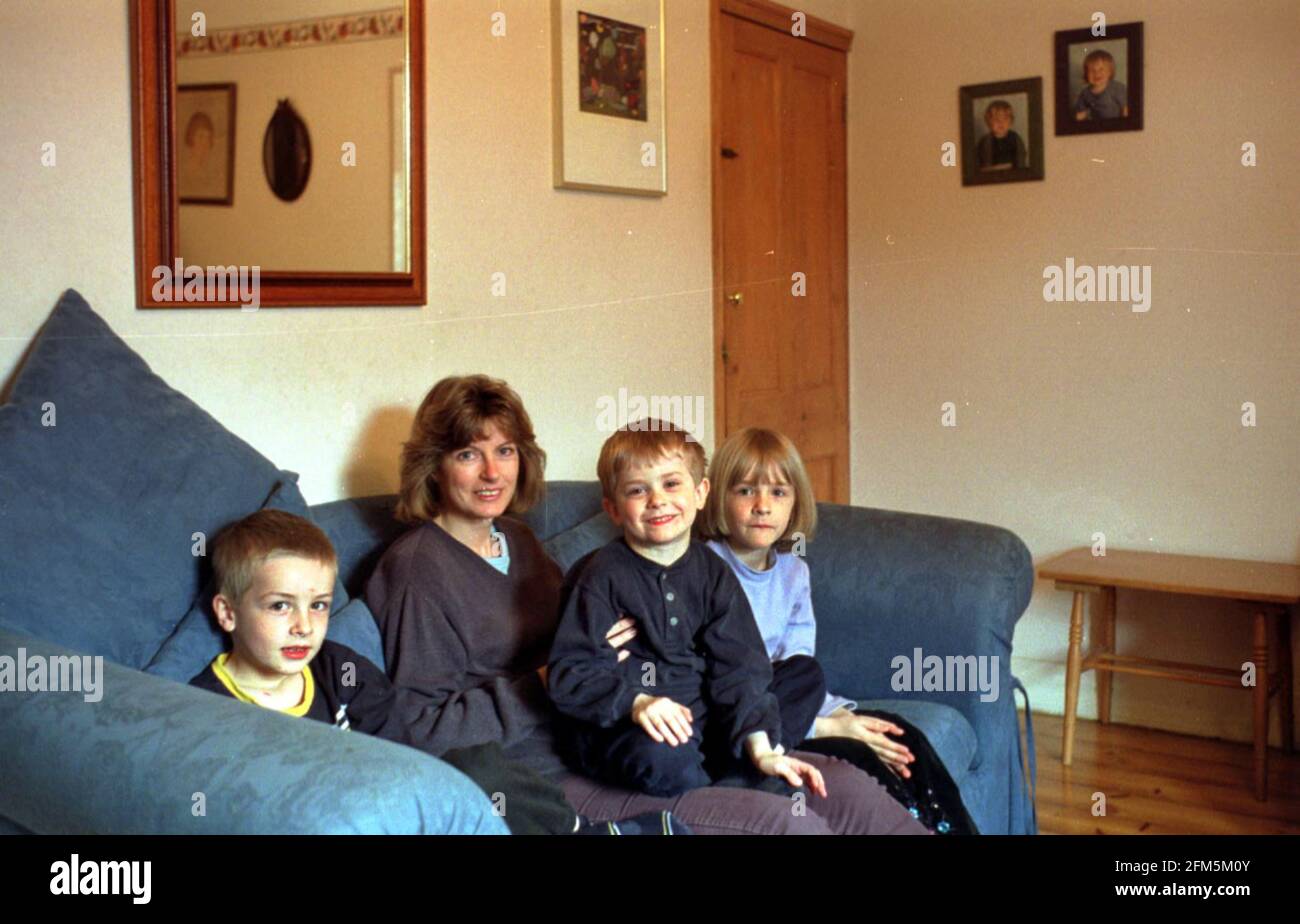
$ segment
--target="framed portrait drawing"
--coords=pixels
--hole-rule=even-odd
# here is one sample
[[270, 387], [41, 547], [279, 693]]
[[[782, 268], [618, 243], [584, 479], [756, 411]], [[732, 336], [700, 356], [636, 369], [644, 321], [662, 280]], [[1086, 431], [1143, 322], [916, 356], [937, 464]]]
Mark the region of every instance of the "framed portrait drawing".
[[178, 85], [176, 99], [176, 133], [175, 144], [179, 201], [183, 204], [232, 205], [233, 200], [236, 88], [234, 83]]
[[1042, 101], [1042, 78], [1035, 77], [999, 82], [964, 86], [959, 89], [959, 99], [962, 145], [962, 181], [964, 186], [1036, 180], [1043, 180], [1045, 173], [1044, 164]]
[[664, 0], [552, 0], [553, 181], [555, 187], [646, 195], [664, 195], [667, 191], [664, 79]]
[[1056, 132], [1057, 136], [1101, 132], [1142, 130], [1143, 124], [1143, 22], [1105, 26], [1105, 35], [1095, 35], [1089, 28], [1055, 32], [1055, 100]]

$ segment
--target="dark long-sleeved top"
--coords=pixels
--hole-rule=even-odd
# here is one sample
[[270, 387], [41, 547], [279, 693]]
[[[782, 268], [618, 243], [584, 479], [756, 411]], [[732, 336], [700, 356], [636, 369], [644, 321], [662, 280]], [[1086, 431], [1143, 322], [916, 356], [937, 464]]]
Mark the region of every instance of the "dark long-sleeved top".
[[[331, 724], [338, 728], [355, 730], [409, 746], [416, 746], [394, 709], [395, 695], [393, 685], [376, 665], [346, 646], [325, 639], [317, 654], [304, 670], [306, 682], [303, 702], [285, 711], [294, 716], [302, 716]], [[224, 669], [226, 655], [221, 655], [190, 680], [191, 685], [248, 702], [255, 702], [237, 686]]]
[[496, 740], [509, 756], [543, 772], [561, 768], [549, 729], [554, 713], [536, 670], [545, 663], [557, 619], [561, 572], [525, 524], [503, 516], [495, 524], [506, 536], [510, 554], [509, 573], [503, 574], [436, 524], [428, 523], [408, 531], [387, 550], [365, 588], [364, 596], [379, 625], [389, 675], [398, 688], [399, 707], [413, 737], [435, 753]]
[[[772, 669], [742, 586], [728, 566], [702, 544], [693, 541], [684, 555], [667, 568], [638, 554], [620, 537], [577, 564], [571, 577], [550, 658], [549, 691], [558, 711], [578, 720], [609, 728], [629, 715], [636, 695], [665, 696], [696, 711], [696, 722], [703, 720], [725, 734], [735, 756], [741, 756], [746, 736], [764, 730], [773, 744], [781, 740], [778, 702], [770, 690]], [[638, 636], [624, 647], [631, 655], [621, 662], [605, 637], [608, 631], [624, 615], [636, 619]], [[698, 713], [700, 704], [706, 708], [707, 719]]]

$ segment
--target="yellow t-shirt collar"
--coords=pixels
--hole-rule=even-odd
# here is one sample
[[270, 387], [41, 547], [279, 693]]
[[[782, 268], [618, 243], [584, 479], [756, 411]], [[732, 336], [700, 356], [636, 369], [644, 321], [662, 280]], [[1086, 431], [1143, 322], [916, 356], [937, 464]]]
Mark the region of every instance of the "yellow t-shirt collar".
[[[229, 652], [219, 654], [212, 664], [214, 673], [231, 694], [239, 701], [270, 708], [254, 698], [240, 687], [226, 668]], [[312, 705], [315, 690], [314, 679], [309, 667], [304, 667], [302, 672], [304, 679], [304, 687], [302, 701], [297, 705], [277, 710], [287, 715], [298, 717], [306, 715]]]

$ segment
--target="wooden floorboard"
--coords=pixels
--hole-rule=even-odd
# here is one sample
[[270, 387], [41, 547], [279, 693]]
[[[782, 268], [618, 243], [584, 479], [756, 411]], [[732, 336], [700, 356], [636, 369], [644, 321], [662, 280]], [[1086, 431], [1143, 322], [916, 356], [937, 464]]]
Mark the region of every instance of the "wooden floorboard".
[[[1252, 790], [1253, 751], [1249, 744], [1201, 738], [1135, 727], [1081, 720], [1076, 723], [1073, 765], [1067, 768], [1061, 764], [1063, 717], [1034, 713], [1038, 780], [1037, 803], [1039, 830], [1044, 834], [1300, 834], [1300, 756], [1270, 748], [1268, 801], [1255, 801]], [[1105, 815], [1093, 815], [1097, 792], [1105, 795]]]

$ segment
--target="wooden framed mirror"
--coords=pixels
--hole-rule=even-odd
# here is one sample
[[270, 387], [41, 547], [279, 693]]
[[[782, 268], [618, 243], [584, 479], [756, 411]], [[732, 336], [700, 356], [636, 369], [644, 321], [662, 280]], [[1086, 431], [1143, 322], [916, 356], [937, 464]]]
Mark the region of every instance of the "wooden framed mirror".
[[[414, 0], [132, 0], [134, 185], [137, 301], [141, 308], [422, 305], [426, 294], [425, 195], [424, 1]], [[285, 201], [268, 185], [263, 154], [265, 132], [280, 102], [288, 99], [310, 136], [314, 162], [294, 200]]]

